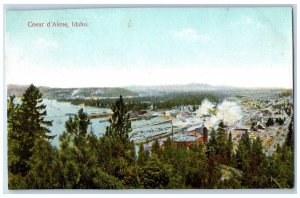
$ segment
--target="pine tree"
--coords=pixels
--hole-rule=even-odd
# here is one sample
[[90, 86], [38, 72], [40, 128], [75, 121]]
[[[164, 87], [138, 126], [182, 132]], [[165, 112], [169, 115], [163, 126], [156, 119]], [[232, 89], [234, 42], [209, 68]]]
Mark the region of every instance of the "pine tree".
[[120, 96], [119, 100], [117, 100], [115, 104], [113, 104], [111, 108], [113, 112], [112, 118], [110, 120], [110, 125], [108, 128], [107, 126], [106, 135], [109, 136], [113, 137], [118, 136], [124, 144], [128, 143], [129, 141], [129, 134], [132, 130], [131, 125], [130, 119], [129, 121], [130, 116], [128, 113], [128, 109], [123, 100], [122, 96]]
[[135, 153], [134, 146], [133, 142], [129, 139], [129, 134], [132, 130], [131, 125], [130, 116], [128, 112], [128, 108], [125, 104], [122, 98], [122, 96], [120, 96], [119, 100], [118, 100], [113, 104], [111, 108], [113, 112], [113, 114], [110, 120], [110, 126], [107, 127], [106, 130], [105, 136], [103, 140], [110, 142], [110, 147], [109, 149], [112, 153], [111, 157], [124, 157], [132, 163], [135, 162]]
[[48, 127], [52, 125], [52, 121], [45, 121], [45, 117], [47, 114], [46, 110], [46, 105], [42, 104], [43, 99], [41, 94], [38, 88], [31, 84], [25, 92], [22, 98], [22, 102], [20, 108], [20, 119], [21, 119], [20, 123], [22, 127], [22, 130], [20, 135], [22, 140], [20, 147], [22, 148], [21, 157], [22, 162], [24, 168], [21, 172], [21, 174], [26, 174], [31, 169], [28, 163], [30, 158], [33, 154], [34, 150], [33, 149], [35, 142], [35, 140], [43, 139], [48, 141], [54, 137], [47, 135], [51, 132]]
[[216, 188], [219, 186], [221, 174], [219, 167], [218, 169], [219, 163], [218, 159], [214, 151], [210, 151], [206, 154], [208, 154], [207, 159], [207, 164], [206, 169], [205, 169], [208, 175], [208, 177], [206, 187], [207, 188], [211, 189]]
[[242, 136], [241, 140], [239, 142], [238, 148], [236, 152], [236, 162], [237, 168], [243, 171], [247, 171], [249, 169], [250, 163], [251, 142], [249, 136], [248, 132], [246, 131]]
[[[208, 183], [209, 175], [207, 170], [209, 169], [208, 165], [208, 161], [207, 157], [204, 152], [204, 148], [202, 144], [196, 145], [198, 144], [194, 144], [187, 152], [186, 159], [184, 159], [190, 163], [187, 166], [188, 172], [186, 176], [186, 180], [185, 183], [186, 185], [191, 187], [192, 188], [204, 188], [208, 186]], [[213, 175], [210, 176], [214, 177]]]
[[294, 186], [294, 161], [293, 154], [291, 148], [285, 145], [284, 144], [282, 148], [278, 145], [277, 149], [273, 154], [270, 158], [269, 156], [267, 171], [266, 175], [267, 175], [269, 183], [267, 185], [271, 188], [293, 188]]
[[31, 168], [28, 173], [27, 180], [29, 190], [30, 189], [50, 189], [57, 188], [57, 182], [58, 184], [57, 178], [56, 165], [55, 161], [58, 157], [58, 155], [57, 150], [53, 148], [51, 144], [47, 141], [43, 139], [37, 139], [33, 148], [34, 152], [29, 161], [29, 164]]
[[170, 139], [172, 138], [168, 137], [166, 142], [164, 143], [163, 156], [164, 160], [169, 163], [172, 163], [172, 159], [174, 158], [174, 154], [176, 153], [176, 148], [174, 144], [173, 145], [173, 140]]
[[[35, 169], [37, 165], [44, 168], [46, 167], [49, 159], [43, 162], [43, 157], [38, 155], [39, 152], [43, 152], [35, 146], [39, 144], [40, 148], [47, 148], [51, 152], [52, 148], [49, 142], [54, 136], [49, 136], [50, 130], [47, 128], [52, 125], [52, 121], [46, 121], [45, 118], [47, 114], [46, 110], [46, 105], [42, 104], [43, 99], [41, 94], [38, 88], [33, 85], [30, 85], [25, 92], [22, 97], [20, 105], [14, 105], [13, 97], [10, 99], [8, 111], [9, 141], [9, 171], [11, 171], [11, 176], [18, 175], [24, 178], [28, 178], [29, 172]], [[10, 185], [11, 189], [15, 187]], [[27, 186], [29, 188], [31, 187]]]
[[211, 131], [210, 134], [210, 138], [208, 142], [206, 148], [207, 146], [206, 150], [208, 151], [210, 151], [214, 150], [215, 152], [216, 148], [217, 141], [216, 138], [216, 132], [213, 128], [209, 131]]
[[[206, 170], [208, 177], [206, 184], [205, 183], [206, 188], [217, 188], [218, 184], [219, 186], [221, 174], [219, 169], [218, 168], [220, 162], [219, 161], [219, 155], [216, 154], [217, 150], [219, 149], [217, 144], [218, 144], [215, 131], [212, 127], [209, 141], [206, 147], [207, 163]], [[223, 123], [219, 125], [222, 129], [224, 127]]]
[[142, 166], [145, 165], [149, 157], [149, 152], [148, 150], [146, 151], [145, 152], [144, 147], [142, 143], [141, 142], [139, 149], [138, 155], [138, 159], [137, 161], [138, 165]]
[[227, 155], [227, 140], [225, 132], [225, 126], [223, 122], [224, 121], [221, 121], [217, 130], [218, 134], [216, 140], [217, 144], [216, 145], [216, 154], [219, 159], [219, 162], [223, 164], [227, 164], [228, 160]]
[[[92, 132], [88, 134], [88, 127], [91, 122], [90, 121], [86, 113], [83, 112], [83, 109], [80, 109], [77, 114], [73, 117], [69, 117], [69, 120], [65, 124], [66, 131], [60, 136], [60, 145], [61, 149], [59, 158], [60, 157], [62, 167], [62, 174], [64, 178], [64, 183], [62, 184], [64, 188], [101, 188], [93, 182], [93, 178], [100, 174], [98, 167], [98, 160], [97, 153], [98, 141], [96, 136]], [[71, 175], [69, 171], [73, 171]]]
[[234, 165], [235, 162], [233, 161], [235, 161], [233, 155], [234, 155], [233, 152], [233, 144], [232, 137], [232, 133], [230, 132], [227, 140], [226, 149], [226, 157], [228, 161], [229, 166], [230, 165]]
[[274, 121], [273, 118], [268, 118], [267, 123], [266, 121], [266, 125], [267, 127], [272, 126], [274, 125]]
[[262, 143], [259, 136], [253, 141], [253, 143], [251, 149], [250, 158], [251, 160], [248, 172], [245, 173], [245, 177], [249, 176], [247, 183], [248, 187], [251, 188], [264, 188], [266, 185], [267, 179], [266, 174], [266, 170], [267, 164], [266, 157], [263, 151], [263, 148]]
[[7, 116], [8, 122], [8, 188], [11, 189], [25, 189], [27, 188], [26, 175], [23, 174], [23, 177], [20, 173], [23, 169], [23, 164], [21, 160], [21, 154], [22, 150], [20, 146], [22, 140], [20, 135], [21, 131], [20, 119], [19, 114], [20, 109], [20, 105], [15, 103], [15, 96], [9, 97], [8, 104]]
[[146, 165], [141, 168], [139, 175], [143, 188], [149, 189], [153, 189], [166, 188], [170, 182], [170, 178], [168, 172], [168, 165], [165, 164], [158, 159], [156, 155], [151, 155], [150, 159], [147, 161]]
[[136, 162], [136, 156], [135, 152], [134, 143], [129, 139], [129, 134], [132, 130], [131, 127], [131, 123], [129, 115], [127, 111], [128, 109], [123, 100], [121, 95], [120, 97], [111, 107], [113, 114], [110, 120], [110, 126], [106, 128], [106, 132], [104, 136], [100, 138], [99, 151], [99, 161], [104, 164], [104, 170], [108, 173], [116, 177], [121, 180], [125, 179], [126, 175], [131, 169], [134, 170], [134, 166]]
[[156, 154], [160, 159], [162, 152], [162, 150], [159, 144], [158, 140], [154, 140], [156, 141], [152, 144], [151, 153], [154, 154]]
[[9, 98], [8, 103], [7, 120], [8, 118], [8, 168], [9, 172], [13, 174], [17, 174], [21, 172], [22, 166], [20, 160], [20, 154], [21, 150], [20, 147], [20, 143], [22, 140], [20, 137], [20, 128], [21, 130], [20, 124], [19, 111], [20, 108], [18, 104], [15, 104], [15, 96], [13, 96]]

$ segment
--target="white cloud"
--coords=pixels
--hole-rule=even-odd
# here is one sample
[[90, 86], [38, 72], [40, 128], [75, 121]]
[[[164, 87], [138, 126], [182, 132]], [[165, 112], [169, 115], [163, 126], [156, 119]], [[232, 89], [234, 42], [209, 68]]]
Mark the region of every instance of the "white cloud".
[[58, 44], [54, 41], [48, 40], [43, 38], [39, 38], [37, 44], [41, 47], [46, 48], [50, 48], [55, 49], [53, 48], [58, 48]]
[[209, 36], [205, 34], [200, 34], [199, 32], [192, 28], [188, 28], [178, 31], [174, 31], [173, 34], [176, 38], [183, 40], [194, 41], [207, 41], [209, 40]]

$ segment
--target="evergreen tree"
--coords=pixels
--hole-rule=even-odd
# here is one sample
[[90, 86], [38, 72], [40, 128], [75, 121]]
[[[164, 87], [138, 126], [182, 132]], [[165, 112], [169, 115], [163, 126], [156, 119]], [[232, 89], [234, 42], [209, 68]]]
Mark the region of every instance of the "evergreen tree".
[[248, 132], [246, 131], [242, 136], [241, 140], [239, 142], [238, 148], [236, 152], [236, 164], [237, 168], [245, 172], [249, 170], [250, 163], [251, 143]]
[[111, 108], [113, 112], [113, 114], [110, 120], [110, 126], [106, 128], [106, 132], [103, 141], [107, 141], [108, 144], [110, 148], [106, 148], [113, 152], [111, 153], [113, 158], [120, 157], [124, 157], [132, 163], [136, 162], [135, 161], [135, 153], [134, 146], [133, 142], [129, 139], [129, 133], [132, 131], [130, 118], [127, 108], [122, 98], [122, 96], [120, 96], [119, 100], [118, 100], [113, 104]]
[[223, 122], [224, 121], [221, 121], [217, 130], [218, 134], [216, 140], [216, 154], [219, 159], [219, 162], [223, 164], [227, 164], [228, 163], [227, 152], [227, 140], [225, 130], [225, 126]]
[[30, 189], [48, 189], [59, 188], [58, 184], [55, 159], [56, 160], [58, 158], [58, 154], [57, 150], [53, 148], [51, 144], [47, 141], [43, 139], [37, 139], [33, 148], [34, 152], [29, 161], [29, 164], [31, 168], [28, 173], [27, 180], [29, 190]]
[[[14, 97], [10, 98], [8, 110], [8, 147], [9, 149], [8, 156], [10, 176], [9, 181], [13, 182], [15, 175], [21, 180], [26, 181], [28, 184], [29, 174], [36, 172], [33, 170], [49, 168], [49, 174], [43, 175], [50, 178], [51, 167], [47, 167], [51, 159], [40, 155], [47, 149], [47, 157], [52, 151], [52, 147], [49, 142], [55, 136], [50, 136], [48, 127], [52, 125], [52, 121], [45, 121], [46, 114], [46, 105], [42, 104], [43, 98], [38, 88], [31, 84], [26, 90], [22, 97], [20, 105], [14, 105]], [[45, 187], [43, 182], [35, 186], [34, 184], [26, 186], [27, 188], [36, 187]], [[18, 186], [8, 185], [12, 189], [18, 188]], [[36, 175], [37, 179], [41, 179], [42, 175]]]
[[[206, 188], [217, 188], [220, 182], [221, 173], [218, 167], [220, 162], [218, 161], [220, 160], [219, 155], [216, 154], [216, 153], [219, 148], [217, 144], [218, 144], [216, 136], [216, 133], [214, 129], [211, 129], [211, 132], [209, 141], [206, 147], [207, 161], [206, 171], [208, 175], [207, 183], [206, 184]], [[219, 126], [221, 130], [222, 129], [225, 128], [222, 121]]]
[[266, 174], [268, 178], [268, 182], [267, 186], [270, 188], [293, 188], [294, 186], [294, 165], [293, 154], [291, 148], [285, 145], [282, 147], [278, 146], [277, 149], [269, 159], [268, 161], [269, 161]]
[[170, 181], [170, 177], [169, 177], [167, 165], [166, 165], [159, 160], [156, 155], [151, 155], [150, 159], [148, 160], [146, 165], [142, 167], [139, 175], [143, 188], [149, 189], [153, 189], [166, 188], [168, 185]]
[[205, 148], [209, 151], [214, 150], [215, 152], [217, 143], [216, 136], [216, 132], [212, 127], [210, 131], [210, 138], [207, 144], [207, 148]]
[[216, 156], [215, 151], [210, 151], [206, 154], [208, 154], [207, 158], [207, 162], [206, 171], [208, 175], [208, 179], [207, 181], [206, 188], [213, 189], [218, 187], [220, 183], [221, 173], [219, 167], [219, 163], [217, 155]]
[[[188, 186], [192, 188], [205, 188], [209, 186], [208, 181], [209, 179], [209, 175], [207, 171], [205, 171], [209, 168], [208, 165], [208, 161], [207, 157], [204, 152], [203, 145], [201, 144], [199, 145], [193, 145], [188, 151], [188, 158], [187, 160], [189, 161], [188, 168], [188, 172], [186, 178], [185, 184]], [[211, 175], [210, 176], [214, 177], [215, 176]]]
[[251, 125], [250, 129], [253, 130], [255, 130], [255, 122], [252, 122]]
[[145, 165], [149, 157], [149, 152], [148, 150], [146, 151], [145, 152], [144, 147], [142, 143], [141, 142], [139, 149], [138, 155], [138, 159], [137, 161], [138, 165], [142, 166]]
[[228, 160], [228, 164], [230, 165], [234, 165], [235, 163], [234, 157], [233, 154], [234, 156], [233, 148], [232, 133], [230, 132], [227, 140], [226, 149], [226, 159]]
[[61, 173], [64, 178], [64, 183], [61, 185], [65, 188], [96, 188], [96, 184], [92, 182], [93, 175], [99, 173], [99, 170], [97, 170], [97, 157], [96, 155], [97, 139], [93, 133], [88, 133], [88, 128], [90, 121], [87, 116], [87, 114], [83, 112], [83, 109], [80, 109], [77, 114], [73, 117], [69, 117], [69, 120], [65, 124], [66, 131], [60, 136], [60, 145], [61, 149], [60, 156], [62, 172]]
[[160, 159], [162, 152], [162, 150], [159, 144], [158, 140], [154, 140], [156, 141], [152, 144], [151, 153], [156, 154]]
[[274, 125], [274, 121], [273, 118], [268, 118], [267, 123], [266, 121], [266, 125], [267, 127], [272, 126]]
[[49, 136], [50, 130], [47, 128], [52, 125], [52, 121], [46, 121], [45, 116], [47, 115], [46, 110], [46, 105], [42, 104], [43, 99], [41, 94], [38, 88], [31, 84], [24, 94], [22, 98], [22, 102], [20, 108], [20, 125], [22, 126], [22, 130], [20, 135], [22, 140], [20, 143], [20, 146], [22, 149], [20, 158], [23, 168], [20, 172], [22, 175], [27, 174], [30, 169], [30, 167], [28, 163], [30, 158], [33, 154], [34, 151], [33, 148], [36, 140], [44, 139], [44, 140], [48, 141], [53, 138], [53, 136]]
[[268, 185], [275, 188], [293, 188], [294, 186], [294, 155], [293, 148], [294, 144], [293, 137], [294, 139], [293, 130], [293, 118], [289, 126], [289, 130], [285, 143], [284, 143], [281, 148], [278, 144], [276, 152], [275, 151], [269, 160], [269, 165], [267, 170], [267, 174], [269, 178], [269, 182], [270, 182]]
[[288, 132], [285, 143], [286, 146], [291, 147], [291, 148], [293, 152], [294, 146], [294, 138], [293, 123], [293, 119], [292, 119], [289, 125]]
[[[136, 162], [135, 148], [133, 142], [129, 138], [129, 133], [132, 131], [131, 126], [131, 122], [129, 119], [129, 115], [127, 111], [127, 107], [124, 102], [121, 95], [119, 99], [115, 103], [112, 107], [113, 114], [110, 120], [111, 126], [107, 127], [105, 135], [100, 139], [99, 156], [99, 161], [104, 163], [104, 169], [110, 174], [122, 180], [126, 177], [126, 171], [134, 170], [134, 166]], [[132, 168], [127, 169], [130, 165]]]
[[117, 100], [115, 104], [113, 104], [111, 108], [113, 112], [112, 118], [110, 120], [110, 125], [111, 126], [107, 127], [106, 134], [108, 136], [114, 137], [118, 136], [124, 144], [128, 143], [129, 139], [129, 134], [132, 130], [131, 127], [131, 123], [129, 119], [130, 117], [131, 116], [127, 113], [128, 109], [123, 100], [122, 96], [120, 96], [119, 100]]
[[10, 173], [15, 174], [19, 174], [21, 170], [22, 169], [20, 160], [21, 156], [20, 142], [23, 140], [20, 137], [20, 133], [21, 129], [20, 125], [19, 110], [20, 108], [18, 104], [15, 104], [15, 96], [13, 96], [9, 98], [8, 103], [7, 120], [8, 118], [8, 169]]
[[9, 97], [8, 104], [7, 116], [8, 122], [8, 188], [11, 189], [26, 189], [27, 185], [25, 175], [22, 176], [20, 173], [23, 168], [22, 165], [23, 165], [21, 161], [21, 154], [22, 150], [20, 146], [22, 140], [20, 134], [21, 130], [20, 119], [19, 115], [20, 107], [19, 105], [15, 103], [15, 96]]
[[245, 177], [249, 176], [248, 181], [247, 179], [247, 184], [249, 188], [264, 188], [266, 185], [267, 180], [266, 171], [267, 164], [266, 157], [263, 151], [262, 143], [259, 136], [253, 141], [253, 142], [250, 155], [250, 159], [251, 159], [249, 167], [249, 171], [245, 173]]

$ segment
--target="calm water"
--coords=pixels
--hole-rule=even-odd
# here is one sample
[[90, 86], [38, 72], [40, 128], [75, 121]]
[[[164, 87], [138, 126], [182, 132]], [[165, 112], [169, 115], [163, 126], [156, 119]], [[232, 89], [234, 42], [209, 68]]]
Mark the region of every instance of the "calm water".
[[[49, 127], [50, 131], [51, 131], [51, 135], [56, 135], [56, 136], [52, 142], [53, 145], [58, 146], [59, 144], [59, 135], [63, 133], [64, 130], [65, 132], [65, 122], [69, 119], [69, 115], [66, 114], [76, 114], [80, 109], [80, 107], [71, 104], [66, 102], [58, 102], [55, 100], [44, 99], [43, 102], [46, 106], [47, 113], [46, 120], [52, 120], [53, 122], [51, 127]], [[105, 132], [106, 126], [110, 125], [109, 124], [108, 122], [98, 122], [104, 118], [99, 118], [97, 119], [91, 119], [91, 123], [93, 123], [89, 126], [89, 130], [90, 132], [91, 128], [96, 135], [101, 135]], [[85, 107], [83, 111], [89, 114], [96, 113], [107, 113], [112, 111], [109, 109], [97, 108], [89, 107]]]
[[[53, 125], [49, 128], [51, 131], [51, 135], [56, 135], [52, 142], [53, 146], [59, 146], [59, 135], [65, 131], [65, 123], [69, 118], [69, 114], [76, 114], [80, 109], [80, 107], [71, 104], [67, 102], [58, 102], [55, 100], [44, 99], [43, 102], [46, 106], [47, 113], [46, 120], [53, 120]], [[134, 141], [138, 141], [146, 138], [152, 136], [166, 132], [168, 132], [172, 129], [170, 123], [159, 124], [157, 125], [151, 125], [160, 122], [166, 121], [166, 119], [161, 117], [156, 117], [148, 120], [142, 120], [132, 121], [132, 126], [133, 130], [130, 136]], [[107, 120], [107, 118], [98, 118], [96, 119], [91, 119], [91, 124], [89, 127], [89, 131], [93, 130], [94, 134], [100, 136], [104, 134], [107, 126], [109, 126], [109, 122], [102, 120]], [[109, 109], [90, 107], [85, 107], [84, 112], [91, 114], [108, 113], [112, 111]]]

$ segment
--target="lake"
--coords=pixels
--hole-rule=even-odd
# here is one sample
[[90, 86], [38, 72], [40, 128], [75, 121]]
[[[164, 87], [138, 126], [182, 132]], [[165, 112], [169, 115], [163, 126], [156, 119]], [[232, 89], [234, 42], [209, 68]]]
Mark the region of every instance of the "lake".
[[[51, 127], [48, 128], [51, 130], [51, 135], [57, 135], [52, 141], [53, 146], [59, 146], [59, 135], [65, 131], [65, 123], [69, 118], [70, 115], [75, 114], [79, 111], [81, 107], [72, 104], [68, 102], [59, 102], [55, 100], [45, 99], [44, 98], [43, 102], [46, 106], [47, 113], [46, 120], [52, 120], [53, 122]], [[138, 142], [149, 137], [157, 135], [163, 133], [171, 131], [171, 123], [166, 123], [158, 124], [165, 121], [168, 119], [161, 117], [155, 117], [147, 120], [142, 119], [140, 120], [132, 121], [132, 131], [130, 134], [131, 139], [135, 142]], [[88, 129], [90, 132], [92, 129], [95, 135], [100, 136], [105, 133], [106, 127], [110, 125], [106, 118], [97, 118], [95, 119], [91, 119], [91, 124]], [[110, 109], [90, 107], [84, 107], [83, 109], [85, 113], [89, 114], [93, 114], [110, 113], [111, 111]]]

